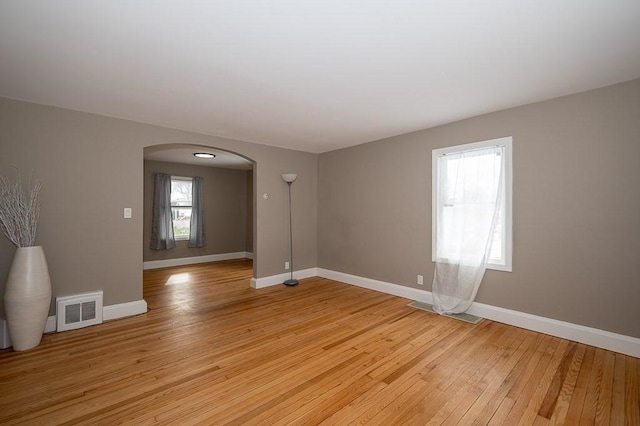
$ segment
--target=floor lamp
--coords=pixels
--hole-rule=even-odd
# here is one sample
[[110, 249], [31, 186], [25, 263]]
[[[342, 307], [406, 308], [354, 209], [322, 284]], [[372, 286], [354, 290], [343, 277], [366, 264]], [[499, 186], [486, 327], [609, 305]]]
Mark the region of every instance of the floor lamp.
[[284, 280], [284, 284], [288, 286], [294, 286], [298, 284], [297, 280], [293, 278], [293, 249], [292, 226], [292, 219], [291, 186], [297, 177], [297, 174], [282, 174], [282, 179], [286, 182], [288, 186], [289, 200], [289, 219], [290, 251], [290, 279]]

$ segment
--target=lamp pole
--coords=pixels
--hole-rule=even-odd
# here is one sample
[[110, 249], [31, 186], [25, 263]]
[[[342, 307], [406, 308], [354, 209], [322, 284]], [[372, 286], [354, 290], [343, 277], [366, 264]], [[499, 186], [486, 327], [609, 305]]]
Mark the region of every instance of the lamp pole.
[[288, 186], [289, 206], [289, 223], [290, 245], [290, 279], [285, 280], [284, 284], [288, 286], [294, 286], [298, 284], [298, 280], [293, 278], [293, 249], [292, 226], [292, 204], [291, 187], [293, 182], [297, 178], [297, 174], [283, 174], [282, 179], [286, 182]]

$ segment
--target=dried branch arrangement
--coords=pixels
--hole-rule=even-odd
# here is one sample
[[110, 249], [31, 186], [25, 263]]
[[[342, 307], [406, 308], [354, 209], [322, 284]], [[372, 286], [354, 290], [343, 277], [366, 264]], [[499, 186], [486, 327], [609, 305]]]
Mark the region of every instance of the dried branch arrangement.
[[0, 225], [5, 236], [14, 244], [19, 247], [28, 247], [35, 246], [36, 241], [40, 210], [40, 203], [39, 196], [43, 183], [34, 177], [32, 172], [29, 178], [29, 184], [25, 191], [21, 180], [19, 174], [15, 183], [11, 182], [7, 176], [0, 176]]

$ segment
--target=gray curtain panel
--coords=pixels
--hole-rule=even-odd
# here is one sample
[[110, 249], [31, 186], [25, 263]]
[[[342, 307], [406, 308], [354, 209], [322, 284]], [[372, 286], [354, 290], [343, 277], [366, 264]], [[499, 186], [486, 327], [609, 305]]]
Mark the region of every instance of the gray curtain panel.
[[203, 193], [203, 179], [200, 177], [194, 177], [192, 181], [192, 207], [190, 227], [189, 247], [202, 247], [206, 246], [206, 240], [204, 226]]
[[174, 236], [171, 206], [171, 176], [164, 174], [154, 174], [155, 182], [154, 194], [152, 231], [150, 244], [150, 248], [156, 250], [162, 250], [171, 249], [176, 246]]

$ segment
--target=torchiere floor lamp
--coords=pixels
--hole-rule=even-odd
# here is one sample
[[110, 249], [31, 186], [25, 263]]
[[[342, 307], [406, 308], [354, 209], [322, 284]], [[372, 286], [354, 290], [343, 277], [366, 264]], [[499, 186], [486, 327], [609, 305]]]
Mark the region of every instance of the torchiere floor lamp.
[[292, 201], [291, 192], [291, 186], [297, 177], [297, 174], [282, 174], [282, 179], [286, 182], [288, 186], [289, 200], [289, 228], [290, 240], [290, 279], [284, 280], [284, 284], [288, 286], [294, 286], [298, 284], [298, 280], [293, 278], [293, 249], [292, 226], [292, 206], [291, 199]]

